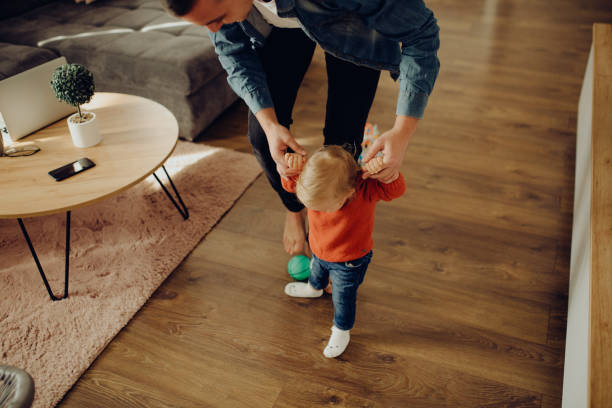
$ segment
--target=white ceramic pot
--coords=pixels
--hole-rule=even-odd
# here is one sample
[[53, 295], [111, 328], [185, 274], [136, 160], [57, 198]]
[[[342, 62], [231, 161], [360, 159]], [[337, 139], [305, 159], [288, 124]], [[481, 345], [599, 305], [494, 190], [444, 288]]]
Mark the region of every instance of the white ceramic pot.
[[80, 116], [77, 112], [68, 118], [68, 124], [74, 145], [81, 148], [91, 147], [97, 144], [101, 141], [101, 138], [95, 113], [91, 112], [82, 112], [83, 115], [88, 114], [93, 116], [92, 118], [82, 123], [76, 123], [71, 120], [71, 118]]

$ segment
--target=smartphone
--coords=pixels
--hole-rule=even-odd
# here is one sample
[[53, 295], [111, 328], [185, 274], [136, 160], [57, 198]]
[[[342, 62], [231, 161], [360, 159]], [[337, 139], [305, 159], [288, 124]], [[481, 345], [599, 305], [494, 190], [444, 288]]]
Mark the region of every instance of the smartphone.
[[82, 158], [76, 161], [60, 167], [49, 172], [49, 175], [55, 179], [56, 181], [60, 181], [72, 176], [83, 171], [95, 166], [95, 163], [88, 158]]

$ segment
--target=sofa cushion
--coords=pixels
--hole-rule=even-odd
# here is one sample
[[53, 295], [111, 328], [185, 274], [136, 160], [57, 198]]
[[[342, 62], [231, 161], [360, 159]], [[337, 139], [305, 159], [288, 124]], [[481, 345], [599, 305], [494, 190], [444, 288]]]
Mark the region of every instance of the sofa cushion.
[[59, 56], [52, 51], [42, 48], [34, 47], [10, 44], [0, 42], [0, 55], [19, 55], [20, 60], [16, 60], [8, 58], [0, 58], [0, 80], [17, 74], [56, 58]]
[[189, 95], [223, 71], [216, 56], [206, 28], [193, 25], [182, 20], [168, 15], [157, 0], [99, 0], [89, 5], [75, 4], [73, 0], [62, 0], [35, 9], [16, 17], [2, 21], [0, 25], [0, 41], [29, 46], [40, 46], [66, 57], [69, 62], [83, 64], [97, 76], [101, 76], [110, 81], [125, 81], [137, 86], [165, 89]]

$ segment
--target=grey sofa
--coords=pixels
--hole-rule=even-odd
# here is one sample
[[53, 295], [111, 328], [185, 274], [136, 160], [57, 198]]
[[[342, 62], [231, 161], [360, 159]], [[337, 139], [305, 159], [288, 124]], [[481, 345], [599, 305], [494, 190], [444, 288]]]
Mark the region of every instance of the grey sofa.
[[161, 6], [159, 0], [100, 0], [88, 5], [70, 0], [21, 0], [17, 1], [0, 1], [0, 80], [60, 56], [65, 56], [69, 62], [83, 64], [93, 73], [97, 91], [129, 93], [150, 98], [166, 106], [178, 119], [181, 138], [193, 140], [221, 113], [238, 98], [227, 84], [226, 75], [217, 58], [205, 28], [192, 25], [168, 15]]

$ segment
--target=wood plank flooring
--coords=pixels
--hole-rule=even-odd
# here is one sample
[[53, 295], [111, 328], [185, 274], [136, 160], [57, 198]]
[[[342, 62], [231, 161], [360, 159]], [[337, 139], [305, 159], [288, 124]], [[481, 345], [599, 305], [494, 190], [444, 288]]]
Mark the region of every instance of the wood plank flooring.
[[[576, 108], [590, 44], [592, 22], [612, 22], [612, 4], [607, 0], [432, 0], [427, 2], [437, 15], [441, 29], [441, 71], [424, 119], [411, 143], [402, 168], [408, 191], [401, 199], [378, 206], [375, 233], [375, 255], [359, 294], [357, 321], [348, 350], [339, 359], [329, 360], [322, 356], [331, 323], [332, 309], [330, 296], [312, 300], [289, 299], [283, 294], [288, 256], [282, 250], [283, 208], [263, 176], [259, 178], [99, 357], [58, 406], [64, 407], [293, 407], [339, 406], [350, 407], [559, 407], [561, 401], [573, 193]], [[312, 149], [320, 144], [327, 88], [323, 54], [318, 49], [296, 102], [293, 130], [302, 144]], [[204, 133], [201, 143], [249, 152], [244, 104], [236, 103]], [[384, 72], [369, 119], [384, 130], [393, 124], [398, 85]]]

